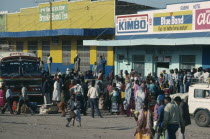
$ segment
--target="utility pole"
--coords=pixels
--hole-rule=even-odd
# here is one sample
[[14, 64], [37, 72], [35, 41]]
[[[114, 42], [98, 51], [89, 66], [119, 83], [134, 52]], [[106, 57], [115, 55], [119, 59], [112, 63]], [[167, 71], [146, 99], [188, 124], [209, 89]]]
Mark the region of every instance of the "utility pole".
[[50, 8], [50, 30], [52, 30], [52, 4], [51, 0], [49, 0]]
[[52, 1], [55, 1], [53, 0], [45, 0], [47, 1], [43, 0], [45, 1], [39, 0], [41, 1], [35, 0], [35, 3], [48, 2], [49, 2], [50, 8], [50, 19], [49, 20], [50, 24], [50, 28], [49, 26], [50, 30], [52, 30]]

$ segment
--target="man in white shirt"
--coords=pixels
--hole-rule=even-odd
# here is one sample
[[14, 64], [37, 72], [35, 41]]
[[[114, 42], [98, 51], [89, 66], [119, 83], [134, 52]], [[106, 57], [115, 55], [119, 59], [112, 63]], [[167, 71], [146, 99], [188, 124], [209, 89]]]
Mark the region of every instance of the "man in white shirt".
[[199, 77], [199, 79], [203, 79], [203, 82], [208, 83], [209, 81], [209, 73], [207, 69], [206, 69], [203, 74]]
[[88, 91], [87, 97], [88, 96], [89, 97], [91, 106], [91, 117], [94, 118], [94, 106], [96, 109], [96, 111], [99, 117], [100, 116], [102, 118], [100, 111], [98, 107], [98, 102], [99, 94], [96, 88], [95, 87], [95, 80], [92, 80], [92, 84]]

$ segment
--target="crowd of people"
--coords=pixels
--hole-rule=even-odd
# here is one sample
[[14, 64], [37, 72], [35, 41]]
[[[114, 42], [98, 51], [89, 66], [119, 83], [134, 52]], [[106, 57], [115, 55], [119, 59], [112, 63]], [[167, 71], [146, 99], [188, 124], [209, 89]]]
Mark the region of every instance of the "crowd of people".
[[[164, 70], [158, 75], [149, 73], [148, 76], [144, 77], [139, 73], [132, 69], [130, 73], [126, 70], [125, 71], [121, 70], [117, 76], [112, 70], [106, 78], [102, 69], [98, 75], [91, 71], [86, 72], [86, 74], [76, 71], [67, 69], [63, 75], [59, 70], [54, 76], [43, 75], [44, 80], [42, 88], [42, 92], [44, 96], [44, 104], [50, 104], [57, 105], [61, 111], [61, 116], [66, 117], [66, 110], [68, 113], [66, 128], [69, 126], [71, 121], [73, 120], [73, 126], [75, 120], [78, 121], [78, 126], [81, 126], [81, 114], [87, 115], [87, 108], [91, 107], [91, 117], [94, 118], [94, 109], [95, 109], [99, 117], [103, 118], [100, 109], [107, 110], [112, 114], [119, 114], [135, 117], [138, 126], [135, 134], [136, 138], [150, 138], [152, 137], [157, 139], [163, 136], [170, 139], [176, 138], [176, 132], [180, 127], [180, 136], [184, 137], [185, 126], [190, 124], [189, 110], [188, 109], [187, 101], [182, 101], [180, 97], [176, 97], [173, 104], [171, 101], [170, 94], [179, 93], [177, 92], [184, 93], [188, 92], [189, 87], [194, 80], [199, 80], [204, 82], [208, 82], [209, 74], [208, 69], [204, 70], [201, 68], [191, 70], [180, 70], [176, 69], [172, 70], [168, 73]], [[24, 84], [20, 96], [19, 107], [24, 104], [28, 105], [27, 89]], [[8, 86], [6, 94], [7, 103], [3, 109], [2, 114], [9, 107], [10, 112], [13, 113], [11, 109], [11, 100], [12, 98], [11, 91]], [[19, 108], [17, 114], [21, 114]], [[34, 113], [32, 109], [30, 109], [31, 113]]]

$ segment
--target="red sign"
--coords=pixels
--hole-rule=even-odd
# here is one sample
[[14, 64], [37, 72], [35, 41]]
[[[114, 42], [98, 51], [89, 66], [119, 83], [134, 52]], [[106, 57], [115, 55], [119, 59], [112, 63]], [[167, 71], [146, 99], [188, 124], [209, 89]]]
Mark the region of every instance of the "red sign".
[[204, 9], [196, 10], [196, 14], [195, 25], [195, 29], [198, 30], [206, 29], [210, 29], [210, 8], [206, 9]]
[[20, 56], [24, 54], [25, 53], [10, 53], [10, 56]]

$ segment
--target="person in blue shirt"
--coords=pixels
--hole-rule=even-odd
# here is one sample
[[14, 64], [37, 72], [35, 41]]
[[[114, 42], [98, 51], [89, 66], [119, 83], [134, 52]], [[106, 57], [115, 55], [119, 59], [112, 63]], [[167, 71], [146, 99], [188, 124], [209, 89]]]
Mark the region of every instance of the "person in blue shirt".
[[105, 66], [107, 62], [105, 59], [105, 57], [104, 59], [101, 55], [100, 58], [100, 70], [104, 71], [102, 72], [105, 73]]
[[179, 93], [184, 93], [184, 88], [183, 81], [184, 77], [183, 70], [180, 70], [178, 74], [178, 81], [179, 89]]
[[159, 139], [162, 134], [159, 130], [160, 127], [161, 129], [164, 118], [164, 107], [165, 109], [164, 100], [164, 95], [159, 95], [158, 98], [160, 106], [158, 107], [157, 112], [158, 116], [157, 114], [157, 122], [155, 128], [156, 132], [155, 137], [155, 139]]
[[158, 96], [157, 95], [157, 88], [155, 84], [155, 81], [153, 80], [151, 81], [150, 82], [150, 83], [148, 87], [148, 89], [152, 95]]
[[7, 87], [6, 95], [6, 99], [7, 103], [5, 104], [1, 112], [3, 115], [7, 109], [7, 107], [10, 112], [10, 114], [13, 114], [12, 106], [13, 100], [12, 92], [10, 88], [10, 86]]

